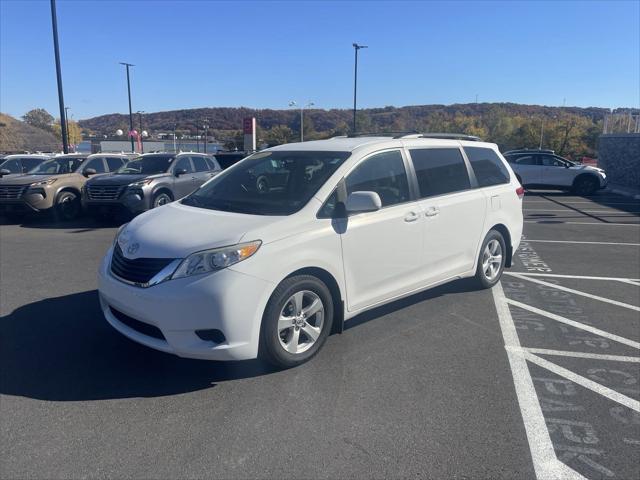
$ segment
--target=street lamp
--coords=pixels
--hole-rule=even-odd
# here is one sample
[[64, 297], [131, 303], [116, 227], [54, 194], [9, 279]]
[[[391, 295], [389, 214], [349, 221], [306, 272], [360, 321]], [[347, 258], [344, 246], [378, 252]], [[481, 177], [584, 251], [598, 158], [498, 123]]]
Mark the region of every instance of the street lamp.
[[59, 106], [61, 119], [61, 134], [63, 145], [63, 152], [68, 154], [68, 136], [63, 94], [62, 78], [61, 71], [59, 48], [57, 22], [56, 5], [55, 0], [50, 0], [51, 13], [52, 19], [52, 27], [54, 46], [54, 52], [56, 68]]
[[362, 45], [356, 44], [358, 43], [353, 43], [355, 54], [355, 58], [354, 81], [354, 94], [353, 117], [353, 133], [356, 133], [356, 120], [357, 98], [357, 82], [358, 60], [358, 51], [361, 49], [368, 48], [368, 46]]
[[131, 99], [130, 79], [129, 68], [136, 65], [124, 62], [118, 62], [126, 67], [126, 71], [128, 92], [129, 114], [129, 134], [131, 141], [131, 151], [135, 152], [134, 140], [132, 135], [134, 130], [133, 125], [133, 119]]
[[204, 148], [204, 153], [207, 153], [207, 133], [209, 126], [206, 122], [203, 126], [204, 136], [204, 144], [203, 142]]
[[66, 107], [64, 108], [65, 114], [65, 118], [64, 120], [66, 124], [67, 136], [67, 146], [71, 145], [70, 144], [70, 132], [68, 120], [68, 111], [70, 108], [71, 107]]
[[[300, 142], [304, 142], [304, 109], [316, 105], [312, 102], [309, 102], [305, 105], [301, 105], [300, 110]], [[292, 107], [297, 106], [297, 102], [293, 100], [289, 102], [289, 106]]]
[[[142, 113], [146, 113], [143, 111], [137, 111], [136, 113], [138, 114], [139, 120], [139, 135], [142, 135], [143, 130], [142, 125]], [[144, 148], [143, 141], [144, 140], [140, 139], [140, 147], [141, 152], [139, 153], [144, 153]]]

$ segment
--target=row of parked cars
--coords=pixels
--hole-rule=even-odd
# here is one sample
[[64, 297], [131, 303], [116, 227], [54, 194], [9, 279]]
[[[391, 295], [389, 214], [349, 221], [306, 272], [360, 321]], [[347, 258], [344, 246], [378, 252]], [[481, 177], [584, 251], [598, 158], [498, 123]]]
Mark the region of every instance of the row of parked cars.
[[[165, 204], [189, 194], [223, 169], [215, 156], [191, 152], [174, 153], [124, 154], [109, 153], [88, 154], [64, 154], [52, 156], [44, 154], [10, 155], [4, 158], [0, 166], [0, 213], [16, 215], [31, 212], [53, 212], [57, 219], [68, 220], [75, 218], [83, 211], [95, 217], [109, 217], [119, 214], [135, 215], [149, 209]], [[222, 154], [225, 166], [243, 157], [244, 153]]]
[[[75, 218], [83, 211], [94, 217], [130, 216], [171, 202], [188, 195], [222, 170], [245, 156], [244, 152], [210, 155], [191, 152], [179, 153], [119, 154], [113, 153], [52, 155], [40, 154], [6, 156], [0, 165], [0, 213], [11, 214], [51, 211], [60, 219], [67, 220]], [[517, 180], [524, 186], [567, 189], [582, 195], [590, 195], [607, 185], [606, 173], [601, 169], [574, 163], [557, 155], [551, 150], [524, 149], [505, 152], [504, 156], [515, 172]], [[270, 166], [272, 171], [252, 171], [253, 179], [248, 183], [263, 193], [280, 187], [286, 180], [275, 164]]]

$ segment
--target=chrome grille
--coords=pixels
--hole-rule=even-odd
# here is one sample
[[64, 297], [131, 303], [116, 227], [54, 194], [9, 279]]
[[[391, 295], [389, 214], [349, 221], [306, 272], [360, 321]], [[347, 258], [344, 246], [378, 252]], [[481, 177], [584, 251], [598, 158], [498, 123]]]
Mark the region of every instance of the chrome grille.
[[125, 185], [91, 185], [86, 187], [87, 191], [87, 195], [90, 200], [116, 200], [120, 195], [125, 187]]
[[22, 196], [29, 185], [0, 185], [0, 199], [18, 199]]
[[170, 263], [175, 260], [171, 258], [148, 258], [128, 259], [124, 256], [119, 244], [116, 243], [112, 257], [111, 266], [111, 271], [118, 277], [127, 281], [139, 284], [146, 284], [158, 273]]

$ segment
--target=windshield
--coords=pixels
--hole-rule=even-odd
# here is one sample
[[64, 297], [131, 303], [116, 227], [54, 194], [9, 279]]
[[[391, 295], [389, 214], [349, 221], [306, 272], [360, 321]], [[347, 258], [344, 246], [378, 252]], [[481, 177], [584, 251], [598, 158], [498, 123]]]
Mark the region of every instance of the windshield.
[[83, 157], [57, 157], [57, 158], [43, 162], [35, 168], [29, 172], [30, 174], [41, 175], [49, 175], [73, 173], [82, 163], [86, 159]]
[[307, 151], [270, 151], [255, 154], [245, 159], [205, 184], [182, 201], [186, 205], [217, 210], [260, 215], [290, 215], [303, 207], [324, 183], [349, 156], [351, 152]]
[[172, 155], [155, 155], [151, 156], [147, 156], [139, 157], [130, 161], [116, 171], [115, 174], [142, 174], [149, 175], [163, 173], [167, 171], [175, 157]]

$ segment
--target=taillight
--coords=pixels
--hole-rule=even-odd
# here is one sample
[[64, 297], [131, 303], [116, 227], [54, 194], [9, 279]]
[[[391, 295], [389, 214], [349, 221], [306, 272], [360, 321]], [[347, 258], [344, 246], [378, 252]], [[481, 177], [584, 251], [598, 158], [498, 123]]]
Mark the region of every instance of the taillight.
[[516, 190], [517, 197], [518, 196], [521, 200], [524, 196], [525, 190], [523, 186], [519, 186]]

